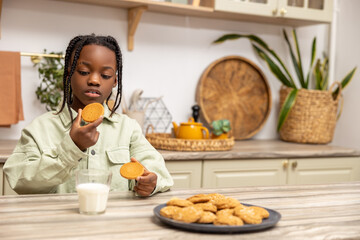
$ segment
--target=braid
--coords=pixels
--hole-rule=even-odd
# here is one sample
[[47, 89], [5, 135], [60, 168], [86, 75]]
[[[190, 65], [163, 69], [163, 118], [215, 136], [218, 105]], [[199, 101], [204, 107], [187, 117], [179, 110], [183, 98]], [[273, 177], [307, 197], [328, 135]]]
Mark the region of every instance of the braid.
[[[66, 50], [64, 69], [63, 80], [64, 91], [63, 92], [64, 97], [61, 108], [57, 113], [58, 114], [64, 110], [66, 104], [72, 121], [73, 123], [73, 118], [71, 109], [71, 105], [73, 100], [71, 84], [71, 80], [72, 76], [75, 71], [77, 62], [79, 58], [82, 48], [87, 45], [93, 44], [97, 45], [104, 46], [111, 50], [115, 53], [116, 57], [117, 73], [116, 71], [117, 83], [117, 94], [116, 94], [114, 106], [111, 110], [110, 118], [120, 105], [122, 93], [122, 54], [119, 46], [117, 42], [113, 37], [109, 36], [97, 36], [94, 34], [90, 35], [82, 35], [74, 37], [70, 42]], [[111, 96], [111, 94], [107, 97], [106, 104]], [[73, 55], [73, 60], [71, 63], [72, 53]], [[70, 65], [71, 67], [69, 71]]]

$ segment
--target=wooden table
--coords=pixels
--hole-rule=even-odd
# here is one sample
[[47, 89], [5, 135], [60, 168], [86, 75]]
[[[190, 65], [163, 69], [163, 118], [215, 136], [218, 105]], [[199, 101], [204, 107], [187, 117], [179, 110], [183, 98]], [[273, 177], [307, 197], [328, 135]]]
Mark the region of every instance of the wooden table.
[[[131, 193], [111, 193], [106, 214], [95, 216], [79, 215], [78, 210], [77, 195], [73, 194], [61, 195], [34, 195], [6, 196], [0, 197], [0, 239], [112, 239], [232, 239], [236, 238], [247, 239], [360, 239], [360, 181], [342, 184], [258, 187], [250, 187], [219, 189], [208, 189], [176, 190], [158, 194], [149, 198], [137, 198]], [[262, 232], [233, 234], [208, 234], [191, 232], [175, 229], [163, 224], [153, 216], [153, 208], [159, 204], [164, 203], [174, 196], [185, 198], [198, 193], [211, 193], [216, 192], [239, 199], [241, 202], [258, 205], [273, 209], [281, 213], [282, 218], [275, 227]]]

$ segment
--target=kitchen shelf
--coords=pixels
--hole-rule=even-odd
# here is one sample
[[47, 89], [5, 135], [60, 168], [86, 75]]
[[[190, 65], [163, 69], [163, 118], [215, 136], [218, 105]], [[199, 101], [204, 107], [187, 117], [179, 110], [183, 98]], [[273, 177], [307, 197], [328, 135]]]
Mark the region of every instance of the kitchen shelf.
[[256, 15], [249, 13], [230, 12], [214, 10], [215, 2], [218, 0], [201, 0], [199, 6], [190, 5], [168, 2], [163, 2], [147, 0], [54, 0], [57, 1], [86, 4], [124, 8], [128, 10], [128, 49], [129, 51], [133, 50], [134, 45], [133, 44], [135, 33], [143, 12], [148, 11], [174, 15], [191, 16], [206, 18], [211, 18], [227, 20], [245, 21], [269, 24], [274, 24], [295, 27], [324, 23], [329, 23], [329, 21], [325, 21], [301, 19], [297, 19], [282, 17], [266, 16]]

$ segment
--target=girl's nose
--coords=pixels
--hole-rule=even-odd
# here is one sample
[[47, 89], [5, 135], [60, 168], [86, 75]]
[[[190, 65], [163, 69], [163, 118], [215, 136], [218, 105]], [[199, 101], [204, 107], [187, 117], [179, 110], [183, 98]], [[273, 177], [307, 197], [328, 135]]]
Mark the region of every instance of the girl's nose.
[[92, 74], [89, 76], [88, 83], [90, 85], [100, 85], [100, 76], [97, 74]]

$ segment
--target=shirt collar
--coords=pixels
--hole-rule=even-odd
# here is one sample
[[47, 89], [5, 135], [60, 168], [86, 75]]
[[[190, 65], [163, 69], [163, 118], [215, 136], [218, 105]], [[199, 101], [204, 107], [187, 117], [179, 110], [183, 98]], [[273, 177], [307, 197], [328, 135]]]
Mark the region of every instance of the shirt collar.
[[[67, 127], [71, 124], [71, 117], [66, 104], [64, 108], [59, 114], [59, 116], [64, 126]], [[109, 121], [112, 122], [118, 122], [115, 118], [111, 117], [110, 116], [111, 112], [108, 107], [108, 106], [103, 104], [104, 108], [104, 119]], [[71, 108], [70, 107], [74, 120], [77, 116], [77, 112]], [[59, 105], [57, 109], [57, 113], [60, 110], [61, 106]]]

